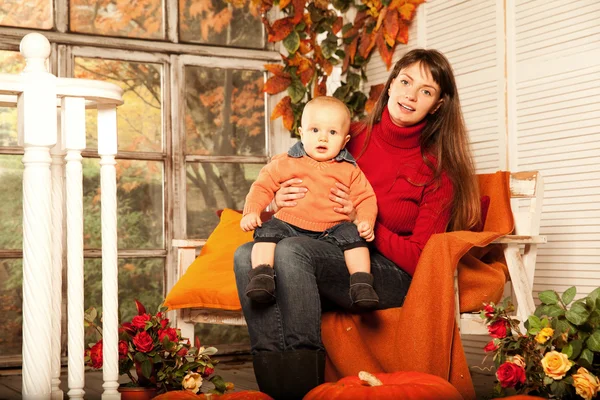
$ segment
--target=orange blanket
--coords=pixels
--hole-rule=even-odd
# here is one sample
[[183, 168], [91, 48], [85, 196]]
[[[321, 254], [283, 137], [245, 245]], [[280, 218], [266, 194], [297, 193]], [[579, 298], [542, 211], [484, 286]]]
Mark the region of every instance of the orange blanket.
[[510, 208], [509, 175], [506, 171], [479, 176], [481, 194], [490, 196], [490, 205], [483, 233], [461, 231], [435, 235], [431, 237], [422, 253], [410, 288], [403, 307], [378, 311], [361, 315], [338, 312], [324, 314], [322, 320], [322, 338], [327, 352], [326, 381], [337, 380], [344, 376], [355, 375], [362, 369], [371, 372], [418, 371], [433, 374], [446, 379], [458, 389], [465, 399], [475, 399], [475, 393], [455, 319], [454, 272], [458, 266], [461, 312], [476, 311], [482, 308], [482, 302], [500, 301], [504, 285], [508, 276], [501, 249], [496, 245], [488, 245], [493, 240], [512, 231], [514, 225]]

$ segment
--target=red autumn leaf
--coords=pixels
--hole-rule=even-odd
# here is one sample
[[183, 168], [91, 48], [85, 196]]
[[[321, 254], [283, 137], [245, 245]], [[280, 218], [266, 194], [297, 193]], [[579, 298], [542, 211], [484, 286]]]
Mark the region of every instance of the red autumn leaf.
[[380, 31], [377, 36], [376, 40], [378, 49], [381, 57], [384, 62], [385, 63], [388, 70], [391, 66], [393, 53], [393, 50], [388, 47], [383, 36], [383, 33]]
[[385, 41], [389, 46], [393, 48], [395, 43], [396, 37], [398, 33], [399, 28], [400, 18], [397, 10], [388, 10], [383, 24], [384, 36]]
[[299, 50], [300, 54], [304, 55], [308, 53], [313, 50], [310, 40], [304, 39], [305, 40], [301, 40], [300, 43]]
[[355, 26], [357, 25], [353, 25], [352, 27], [345, 32], [342, 36], [344, 39], [353, 37], [359, 33], [359, 29]]
[[325, 96], [327, 93], [327, 88], [326, 84], [328, 76], [327, 78], [326, 74], [325, 76], [321, 76], [321, 77], [318, 84], [315, 84], [314, 91], [314, 97]]
[[304, 13], [305, 1], [306, 0], [292, 0], [292, 2], [294, 9], [294, 15], [292, 19], [293, 24], [295, 25], [299, 23], [303, 18]]
[[294, 121], [294, 116], [291, 103], [291, 98], [288, 96], [286, 96], [276, 105], [271, 115], [271, 120], [277, 119], [278, 117], [282, 117], [284, 127], [288, 130], [292, 130]]
[[136, 308], [137, 308], [138, 315], [141, 315], [146, 314], [146, 310], [142, 303], [135, 299]]
[[343, 25], [343, 18], [340, 16], [336, 18], [336, 19], [332, 26], [332, 30], [334, 34], [336, 34], [342, 29]]
[[359, 11], [356, 15], [354, 20], [353, 25], [358, 30], [359, 30], [364, 26], [365, 22], [369, 16], [366, 11], [362, 10], [364, 11]]
[[358, 54], [366, 59], [368, 57], [376, 43], [375, 38], [377, 34], [375, 31], [368, 33], [366, 29], [364, 29], [358, 47]]
[[369, 97], [365, 105], [365, 111], [368, 113], [372, 111], [384, 88], [384, 84], [380, 84], [376, 85], [370, 87]]
[[281, 92], [285, 90], [290, 86], [291, 82], [291, 78], [287, 77], [277, 76], [273, 76], [268, 79], [264, 86], [263, 91], [269, 94], [276, 94]]
[[346, 52], [349, 57], [350, 62], [353, 63], [354, 61], [354, 57], [355, 57], [358, 46], [358, 36], [356, 36], [353, 40], [347, 47], [347, 48]]
[[400, 21], [398, 33], [396, 37], [396, 41], [403, 44], [407, 44], [409, 39], [409, 29], [408, 25], [401, 21]]
[[384, 20], [387, 14], [387, 8], [383, 8], [380, 13], [375, 27], [373, 30], [374, 31], [378, 31], [383, 23]]
[[272, 73], [273, 75], [281, 77], [288, 77], [289, 79], [290, 75], [288, 73], [284, 72], [284, 66], [280, 64], [265, 64], [264, 66], [266, 70]]
[[268, 42], [277, 42], [282, 40], [286, 38], [294, 29], [294, 23], [291, 18], [287, 17], [275, 21], [268, 32]]

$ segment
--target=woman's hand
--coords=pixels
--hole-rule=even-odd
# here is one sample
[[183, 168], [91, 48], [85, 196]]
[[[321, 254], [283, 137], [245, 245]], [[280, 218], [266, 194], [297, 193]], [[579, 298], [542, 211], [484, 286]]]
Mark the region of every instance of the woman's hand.
[[340, 207], [334, 207], [334, 211], [343, 214], [347, 215], [353, 222], [356, 216], [356, 211], [351, 200], [349, 195], [350, 189], [346, 186], [336, 181], [336, 188], [331, 188], [330, 190], [331, 194], [330, 194], [329, 198], [340, 205]]
[[309, 190], [305, 187], [299, 186], [294, 186], [301, 184], [303, 180], [295, 178], [293, 178], [284, 182], [280, 185], [280, 189], [276, 192], [274, 200], [275, 207], [273, 207], [275, 212], [284, 207], [292, 207], [297, 205], [297, 199], [304, 198], [306, 193]]

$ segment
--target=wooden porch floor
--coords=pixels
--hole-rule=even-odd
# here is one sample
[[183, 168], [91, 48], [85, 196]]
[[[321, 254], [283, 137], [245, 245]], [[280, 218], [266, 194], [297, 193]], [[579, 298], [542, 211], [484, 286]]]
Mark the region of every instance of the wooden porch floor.
[[[222, 376], [227, 381], [232, 381], [235, 385], [235, 391], [250, 390], [258, 390], [253, 371], [252, 363], [249, 357], [238, 357], [231, 359], [221, 360], [216, 369], [216, 373]], [[0, 400], [15, 400], [21, 398], [22, 377], [20, 369], [0, 369]], [[481, 373], [472, 371], [473, 379], [477, 395], [477, 399], [484, 400], [491, 399], [490, 395], [494, 382], [494, 378], [493, 373], [489, 372]], [[90, 371], [85, 373], [85, 398], [88, 400], [100, 400], [102, 392], [102, 371]], [[65, 395], [64, 399], [68, 399], [67, 392], [67, 371], [65, 367], [61, 376], [61, 387]], [[206, 390], [210, 390], [211, 384], [206, 384]], [[127, 382], [127, 377], [121, 377], [123, 382]]]

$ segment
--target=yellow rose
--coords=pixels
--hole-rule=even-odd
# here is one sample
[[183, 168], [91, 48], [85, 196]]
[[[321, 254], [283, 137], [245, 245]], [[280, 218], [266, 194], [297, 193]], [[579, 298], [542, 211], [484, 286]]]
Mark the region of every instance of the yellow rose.
[[558, 380], [562, 379], [566, 373], [571, 367], [573, 363], [569, 360], [566, 354], [555, 351], [551, 351], [546, 353], [541, 362], [546, 375], [553, 379]]
[[526, 363], [524, 358], [520, 355], [516, 355], [512, 358], [511, 362], [523, 368], [525, 368], [526, 367]]
[[183, 378], [182, 385], [183, 389], [193, 392], [195, 395], [199, 391], [203, 381], [201, 375], [197, 373], [190, 372]]
[[577, 371], [577, 373], [572, 375], [574, 380], [573, 385], [576, 389], [576, 393], [586, 400], [591, 400], [595, 395], [600, 387], [600, 383], [597, 377], [589, 373], [587, 369], [580, 367]]
[[552, 337], [555, 331], [551, 328], [547, 327], [545, 328], [544, 328], [536, 335], [535, 339], [538, 343], [542, 344], [546, 343], [546, 341]]

